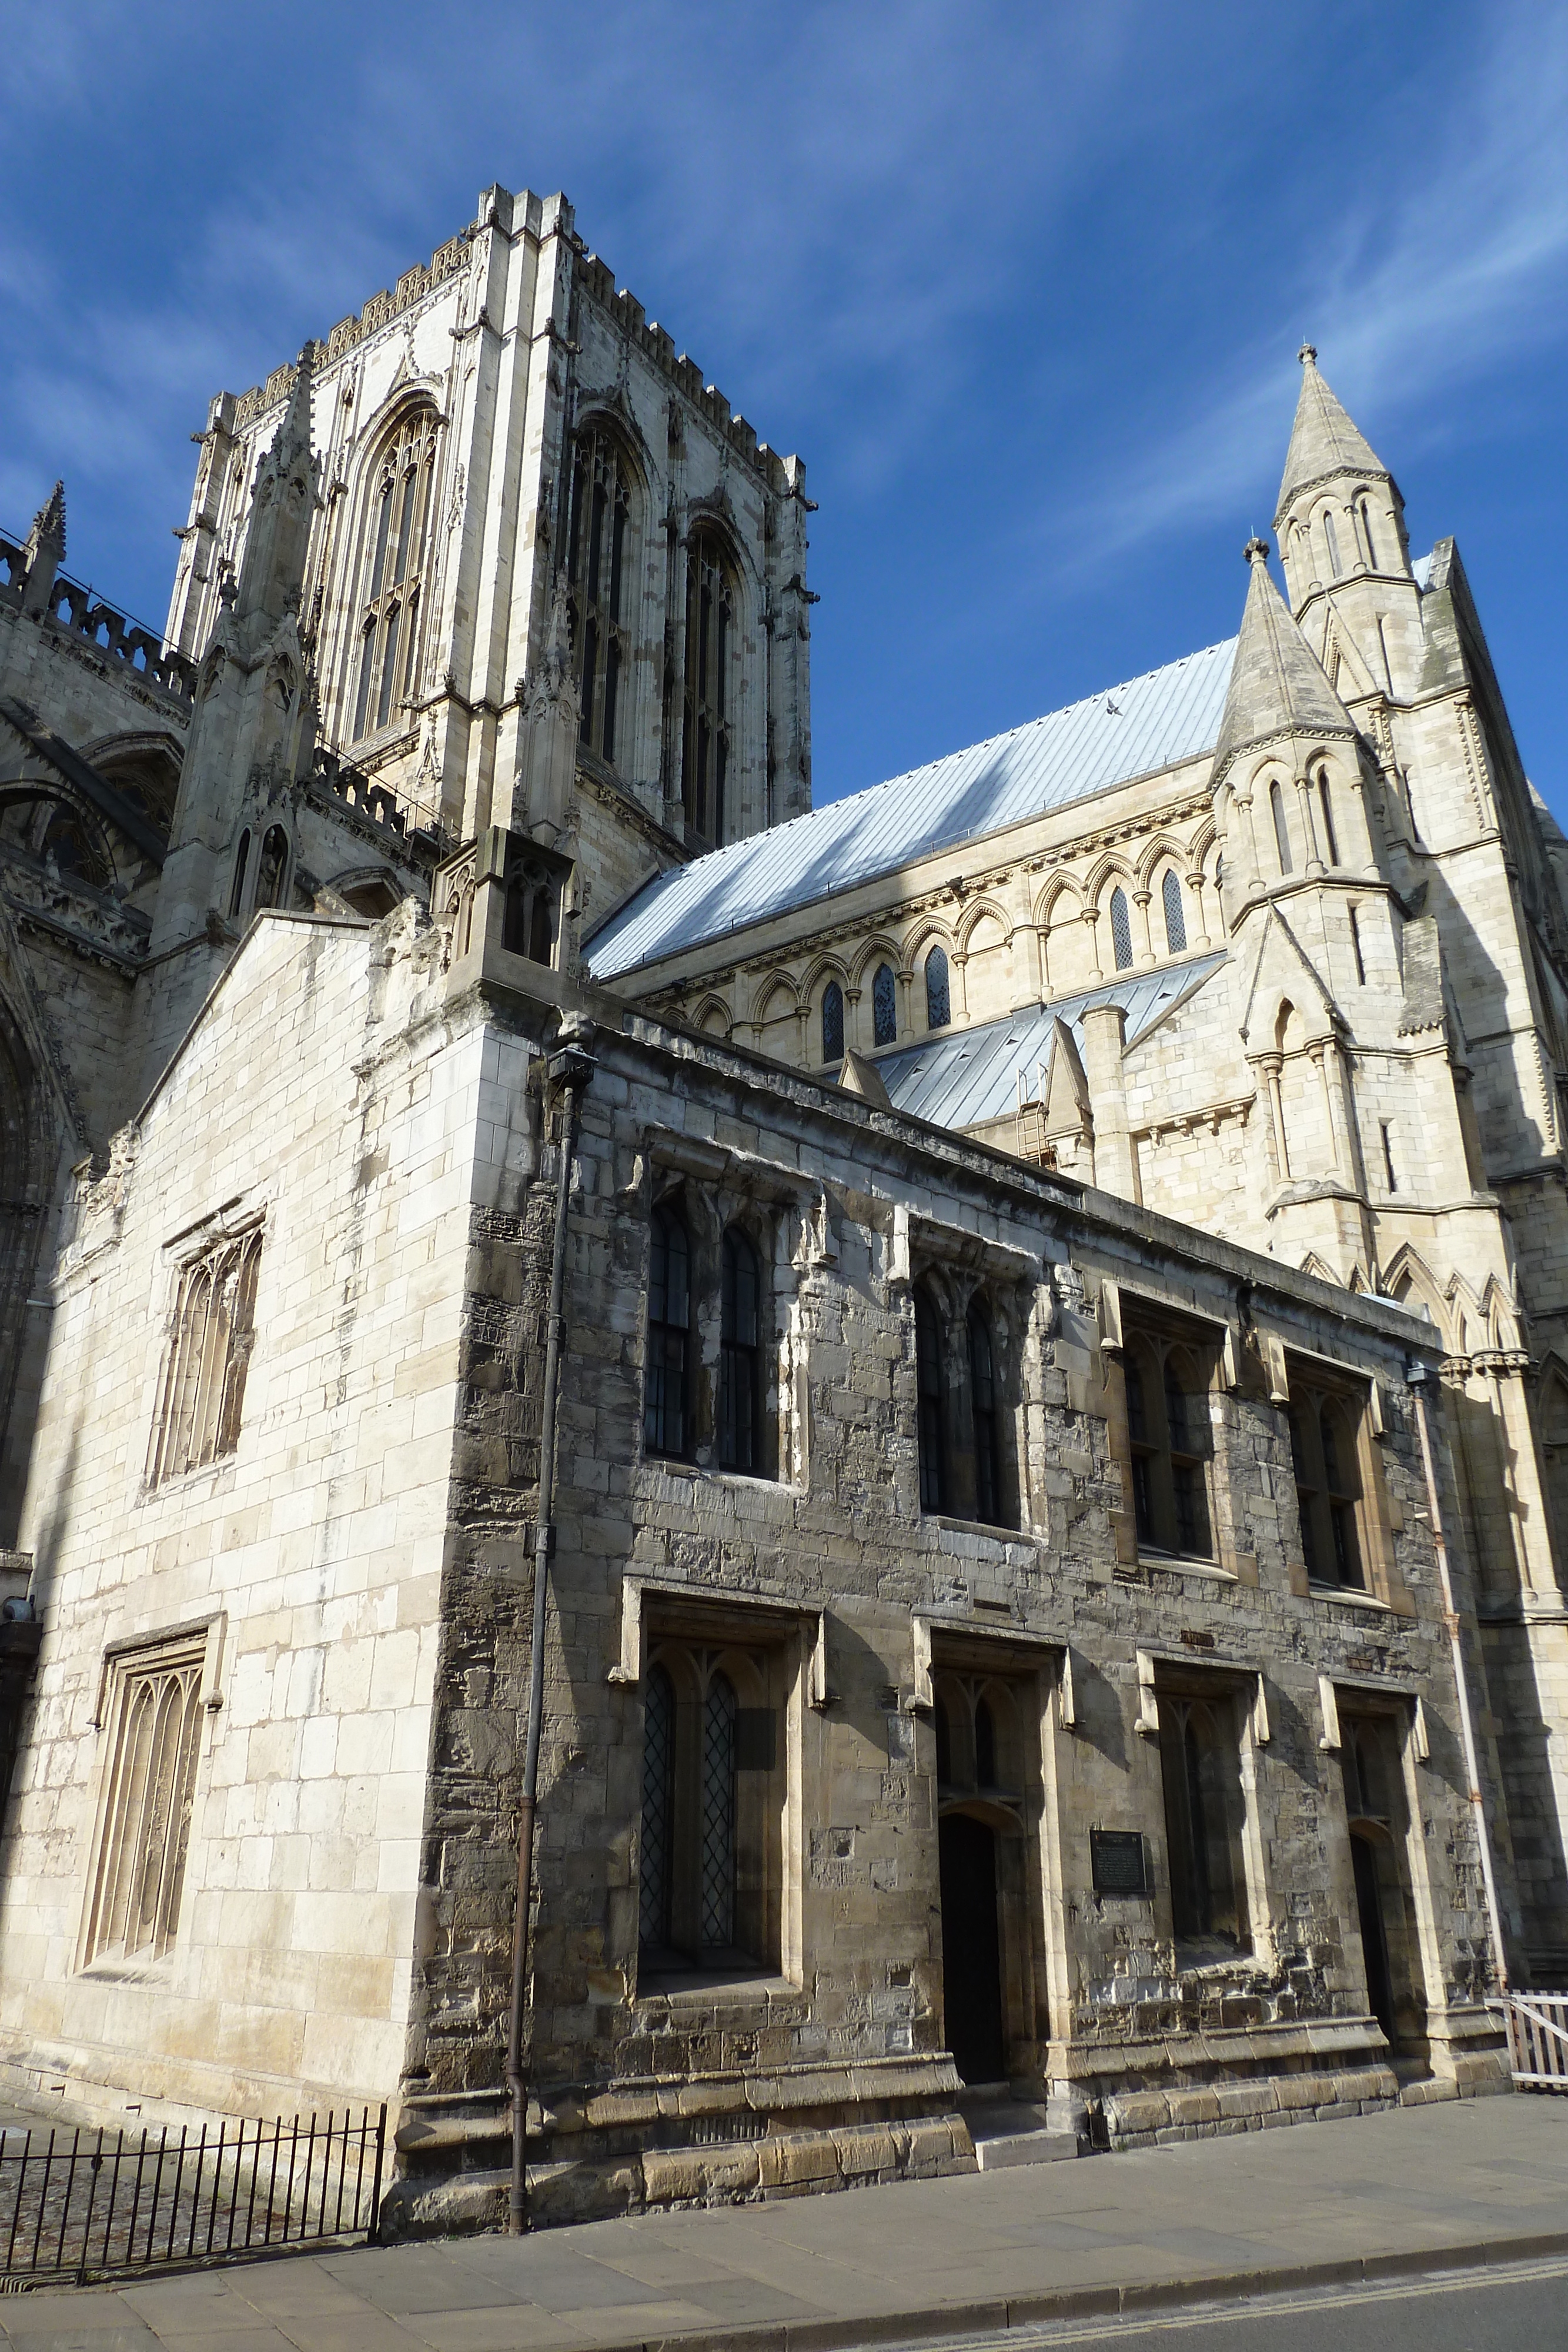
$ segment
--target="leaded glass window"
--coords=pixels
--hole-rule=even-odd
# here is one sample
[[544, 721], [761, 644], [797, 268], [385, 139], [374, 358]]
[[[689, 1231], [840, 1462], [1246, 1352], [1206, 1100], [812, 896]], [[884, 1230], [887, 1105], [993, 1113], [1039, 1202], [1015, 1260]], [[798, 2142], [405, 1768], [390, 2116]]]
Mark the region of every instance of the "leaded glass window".
[[1162, 900], [1168, 951], [1174, 955], [1185, 952], [1187, 943], [1180, 880], [1174, 868], [1166, 867], [1162, 883]]
[[873, 1040], [877, 1047], [891, 1045], [895, 1041], [897, 1030], [896, 991], [895, 976], [890, 964], [883, 962], [878, 966], [873, 979]]
[[687, 558], [682, 790], [685, 824], [703, 844], [716, 847], [726, 839], [727, 796], [732, 744], [730, 674], [735, 639], [735, 595], [729, 569], [717, 534], [700, 529], [691, 535]]
[[821, 1028], [822, 1059], [825, 1064], [833, 1064], [842, 1060], [844, 1049], [844, 1001], [841, 988], [836, 980], [830, 980], [824, 989], [821, 1004]]
[[689, 1452], [687, 1391], [690, 1328], [689, 1246], [685, 1226], [674, 1210], [655, 1209], [652, 1222], [647, 1352], [644, 1389], [644, 1444], [649, 1453], [684, 1459]]
[[944, 949], [935, 944], [927, 953], [925, 965], [927, 1025], [932, 1031], [949, 1025], [951, 1017], [948, 961]]
[[352, 735], [355, 740], [388, 727], [416, 688], [422, 590], [430, 551], [430, 529], [437, 453], [437, 429], [433, 411], [424, 407], [404, 416], [384, 446], [373, 470], [371, 500], [367, 520]]
[[663, 1948], [671, 1942], [672, 1848], [674, 1833], [676, 1708], [672, 1679], [663, 1664], [654, 1664], [647, 1675], [644, 1698], [640, 1886], [639, 1941], [645, 1948]]
[[702, 1790], [701, 1893], [702, 1942], [708, 1948], [728, 1948], [736, 1942], [736, 1787], [737, 1702], [734, 1686], [722, 1672], [713, 1673], [704, 1707]]
[[758, 1256], [747, 1236], [731, 1226], [724, 1234], [721, 1254], [721, 1335], [719, 1404], [719, 1456], [721, 1468], [750, 1475], [761, 1475], [761, 1397], [762, 1393], [761, 1283]]
[[1134, 960], [1128, 905], [1124, 891], [1119, 887], [1113, 891], [1110, 905], [1111, 927], [1114, 964], [1117, 970], [1129, 969]]
[[616, 761], [620, 709], [630, 657], [630, 639], [624, 618], [629, 599], [632, 547], [632, 476], [620, 444], [601, 429], [591, 428], [579, 435], [574, 449], [569, 525], [567, 567], [572, 640], [580, 702], [580, 741], [607, 762]]

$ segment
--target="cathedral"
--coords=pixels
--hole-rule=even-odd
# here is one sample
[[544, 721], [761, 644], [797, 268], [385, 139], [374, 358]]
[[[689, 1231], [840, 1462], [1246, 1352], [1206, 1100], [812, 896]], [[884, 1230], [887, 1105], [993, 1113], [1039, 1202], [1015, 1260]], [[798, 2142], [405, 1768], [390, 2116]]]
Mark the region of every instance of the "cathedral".
[[252, 390], [211, 402], [163, 632], [139, 625], [68, 575], [63, 488], [0, 553], [0, 2080], [92, 2118], [255, 2116], [386, 2100], [397, 2149], [384, 2233], [767, 2196], [1168, 2142], [1508, 2088], [1498, 1992], [1568, 1981], [1568, 845], [1526, 779], [1455, 543], [1413, 551], [1399, 488], [1304, 349], [1273, 532], [1246, 546], [1238, 635], [863, 793], [812, 807], [806, 486], [582, 242], [567, 201], [488, 188], [470, 226]]

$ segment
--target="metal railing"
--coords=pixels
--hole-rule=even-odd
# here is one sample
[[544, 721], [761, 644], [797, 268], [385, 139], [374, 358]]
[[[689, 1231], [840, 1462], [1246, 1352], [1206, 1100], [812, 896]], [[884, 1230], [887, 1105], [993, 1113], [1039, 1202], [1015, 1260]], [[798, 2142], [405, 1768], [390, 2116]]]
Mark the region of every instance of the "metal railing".
[[117, 2134], [89, 2127], [0, 2130], [0, 2289], [13, 2291], [48, 2279], [112, 2276], [159, 2266], [223, 2261], [269, 2249], [371, 2235], [379, 2211], [387, 2111], [384, 2103], [375, 2117], [369, 2107], [319, 2119], [227, 2124]]
[[1519, 2087], [1568, 2093], [1568, 1994], [1531, 1993], [1504, 1995], [1495, 2005], [1503, 2011], [1513, 2081]]

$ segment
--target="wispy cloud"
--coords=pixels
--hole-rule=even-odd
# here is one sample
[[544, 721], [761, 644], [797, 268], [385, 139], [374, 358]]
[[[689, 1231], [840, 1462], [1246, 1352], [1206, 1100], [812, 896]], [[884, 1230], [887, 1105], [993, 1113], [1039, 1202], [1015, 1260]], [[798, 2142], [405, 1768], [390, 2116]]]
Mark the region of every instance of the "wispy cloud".
[[1568, 335], [1568, 12], [1517, 5], [1476, 18], [1473, 72], [1460, 104], [1431, 124], [1418, 175], [1403, 167], [1369, 191], [1366, 176], [1347, 178], [1336, 214], [1332, 183], [1308, 249], [1283, 278], [1270, 330], [1221, 354], [1220, 367], [1194, 387], [1182, 422], [1143, 446], [1134, 465], [1088, 512], [1053, 519], [1052, 545], [1071, 549], [1057, 574], [1083, 573], [1201, 515], [1270, 516], [1298, 382], [1291, 346], [1303, 331], [1322, 348], [1323, 368], [1364, 429], [1378, 418], [1408, 446], [1412, 432], [1445, 430], [1454, 391]]

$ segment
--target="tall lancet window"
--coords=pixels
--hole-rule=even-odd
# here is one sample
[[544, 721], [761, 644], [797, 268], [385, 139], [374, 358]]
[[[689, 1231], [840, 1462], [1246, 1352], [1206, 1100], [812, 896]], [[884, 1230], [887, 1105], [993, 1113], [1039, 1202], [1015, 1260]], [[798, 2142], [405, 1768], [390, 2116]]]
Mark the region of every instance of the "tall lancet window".
[[951, 1017], [948, 961], [945, 950], [938, 945], [933, 945], [925, 958], [925, 973], [928, 1030], [935, 1030], [948, 1026]]
[[632, 572], [633, 484], [630, 467], [618, 444], [603, 432], [591, 427], [575, 443], [569, 521], [568, 572], [572, 636], [580, 701], [580, 741], [608, 763], [615, 762], [623, 716], [630, 643], [626, 622]]
[[686, 589], [682, 792], [685, 824], [703, 845], [717, 847], [725, 839], [733, 720], [730, 673], [736, 650], [736, 598], [731, 572], [717, 535], [710, 530], [694, 530], [688, 544]]
[[1364, 498], [1360, 504], [1359, 512], [1368, 566], [1375, 571], [1377, 564], [1377, 559], [1373, 532], [1371, 507], [1367, 500]]
[[1162, 883], [1162, 899], [1168, 950], [1173, 955], [1185, 952], [1187, 943], [1180, 881], [1175, 869], [1167, 866]]
[[844, 1002], [841, 987], [836, 980], [829, 980], [823, 993], [821, 1007], [822, 1058], [826, 1064], [836, 1064], [844, 1057]]
[[1117, 971], [1128, 969], [1133, 961], [1133, 950], [1128, 906], [1124, 892], [1119, 887], [1113, 891], [1110, 905], [1111, 928], [1114, 963]]
[[1324, 530], [1332, 573], [1336, 578], [1341, 576], [1342, 569], [1335, 522], [1332, 512], [1324, 512]]
[[1289, 826], [1282, 787], [1277, 781], [1270, 786], [1270, 800], [1281, 873], [1287, 876], [1294, 870]]
[[438, 430], [433, 410], [421, 408], [404, 415], [387, 440], [375, 465], [365, 525], [361, 599], [351, 736], [357, 740], [391, 726], [416, 687], [423, 591], [429, 554]]

